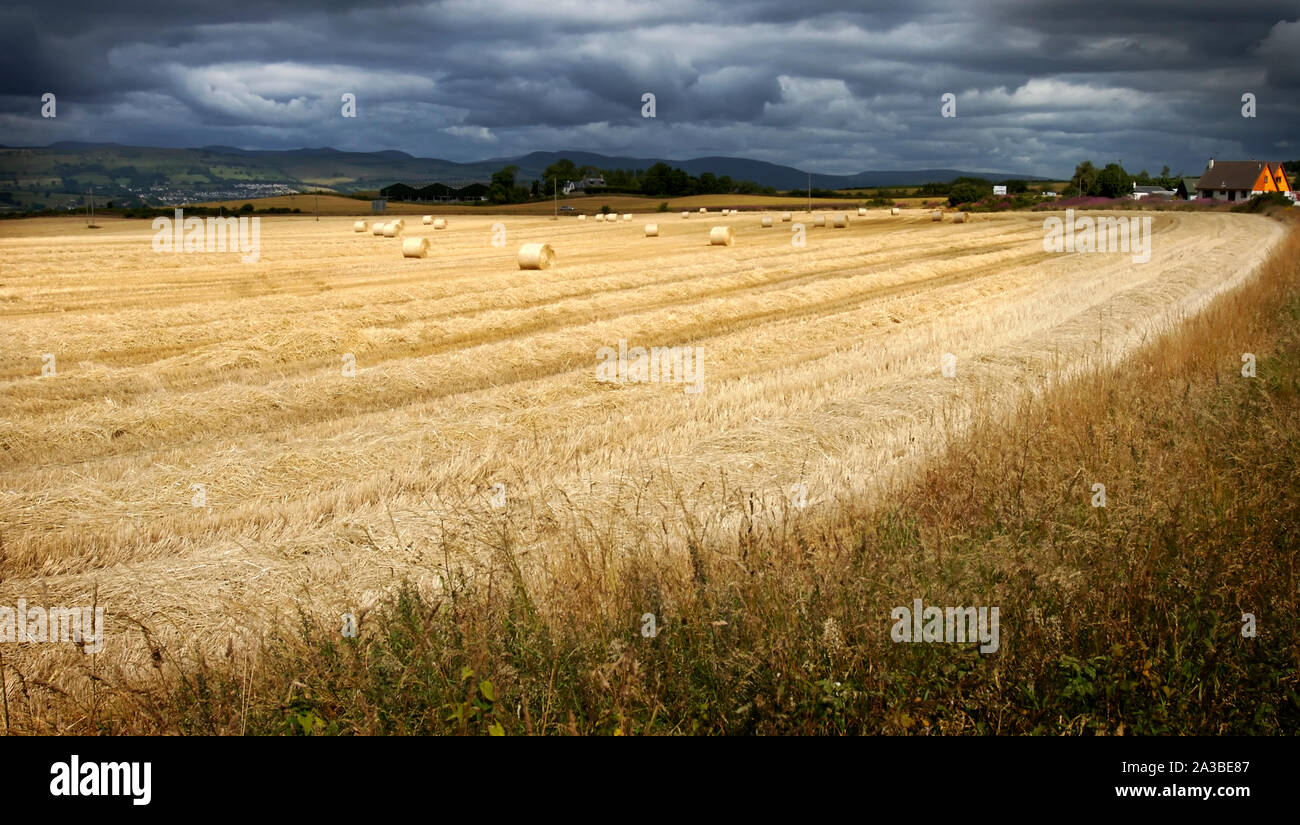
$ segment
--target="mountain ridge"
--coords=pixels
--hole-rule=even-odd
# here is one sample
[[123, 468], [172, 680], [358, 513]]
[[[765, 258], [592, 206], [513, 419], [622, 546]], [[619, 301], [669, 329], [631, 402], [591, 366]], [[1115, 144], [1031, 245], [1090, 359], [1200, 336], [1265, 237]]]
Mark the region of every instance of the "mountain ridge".
[[[582, 150], [544, 150], [467, 162], [415, 156], [395, 149], [360, 152], [323, 147], [259, 150], [216, 145], [184, 148], [155, 147], [62, 140], [43, 147], [0, 146], [0, 190], [25, 191], [85, 192], [92, 187], [98, 192], [145, 199], [202, 197], [206, 199], [321, 189], [345, 193], [378, 189], [396, 182], [416, 184], [436, 181], [452, 185], [489, 181], [492, 173], [508, 165], [518, 166], [517, 181], [540, 180], [546, 167], [564, 157], [580, 166], [627, 170], [646, 169], [660, 162], [698, 177], [706, 172], [781, 190], [802, 190], [810, 184], [809, 172], [767, 161], [720, 155], [683, 159], [610, 155]], [[970, 171], [947, 168], [905, 170], [866, 170], [846, 176], [812, 172], [811, 187], [822, 189], [913, 186], [929, 182], [945, 182], [961, 176], [976, 176], [996, 180], [1050, 181], [1047, 177], [1019, 173]]]

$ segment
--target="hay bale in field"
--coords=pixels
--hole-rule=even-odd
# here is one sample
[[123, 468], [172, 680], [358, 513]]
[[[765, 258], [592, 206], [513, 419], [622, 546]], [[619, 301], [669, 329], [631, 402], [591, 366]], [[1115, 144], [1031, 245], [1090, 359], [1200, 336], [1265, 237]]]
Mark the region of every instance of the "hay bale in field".
[[792, 221], [792, 214], [789, 212], [783, 212], [781, 215], [781, 222], [788, 222]]
[[646, 224], [644, 229], [645, 231], [645, 237], [657, 237], [659, 234], [658, 224]]
[[353, 227], [354, 232], [358, 232], [358, 233], [367, 231], [369, 227], [366, 222], [363, 220], [354, 222]]
[[834, 217], [832, 223], [833, 228], [847, 228], [848, 224], [848, 215], [840, 214], [835, 216]]
[[581, 214], [576, 217], [580, 221], [585, 221], [587, 216], [585, 214]]
[[400, 222], [392, 221], [385, 225], [383, 229], [383, 236], [389, 238], [394, 238], [399, 237], [404, 230], [404, 226]]
[[433, 222], [433, 216], [429, 215], [424, 215], [421, 222], [425, 225], [431, 225]]
[[773, 219], [769, 216], [763, 216], [761, 219], [761, 227], [771, 227], [773, 224]]
[[681, 212], [681, 216], [684, 220], [685, 219], [689, 218], [689, 214], [691, 214], [687, 211], [683, 211]]
[[943, 214], [941, 210], [934, 210], [931, 214], [931, 218], [932, 222], [938, 222], [942, 221], [942, 216]]
[[631, 221], [633, 217], [633, 215], [629, 213], [625, 213], [622, 217], [625, 222], [627, 221]]
[[711, 228], [709, 238], [710, 245], [717, 245], [732, 246], [734, 243], [734, 232], [730, 226], [719, 226]]
[[402, 256], [408, 258], [425, 258], [429, 254], [430, 248], [430, 240], [426, 237], [413, 237], [404, 239], [402, 245]]
[[824, 215], [819, 214], [814, 217], [813, 224], [816, 227], [824, 227], [826, 224], [826, 220]]
[[605, 215], [602, 213], [597, 213], [595, 216], [595, 220], [598, 222], [605, 222]]
[[896, 216], [901, 214], [900, 208], [896, 207], [892, 207], [890, 213], [891, 215]]
[[867, 216], [867, 211], [865, 207], [859, 207], [857, 211], [858, 216]]
[[699, 213], [707, 213], [707, 211], [706, 207], [701, 207], [698, 209]]
[[966, 223], [970, 222], [971, 218], [970, 214], [965, 212], [960, 212], [954, 216], [953, 223]]
[[436, 230], [442, 230], [446, 229], [447, 225], [446, 219], [442, 218], [436, 218], [433, 223], [433, 228]]
[[385, 223], [381, 222], [375, 222], [371, 224], [371, 231], [374, 236], [382, 236], [384, 232]]
[[522, 246], [519, 251], [517, 257], [518, 265], [521, 270], [542, 270], [550, 268], [554, 261], [554, 253], [552, 247], [545, 243], [530, 243]]

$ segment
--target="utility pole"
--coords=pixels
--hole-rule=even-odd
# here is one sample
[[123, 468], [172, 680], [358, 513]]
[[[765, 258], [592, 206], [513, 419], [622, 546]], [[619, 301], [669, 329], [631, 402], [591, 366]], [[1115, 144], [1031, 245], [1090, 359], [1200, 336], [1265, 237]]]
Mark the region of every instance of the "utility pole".
[[558, 181], [557, 177], [553, 176], [553, 187], [554, 209], [554, 214], [553, 219], [558, 221]]
[[93, 185], [90, 185], [88, 192], [88, 228], [94, 228], [94, 208]]
[[808, 173], [808, 212], [811, 213], [811, 170]]
[[319, 219], [318, 198], [318, 193], [314, 193], [314, 203], [315, 219], [318, 223]]

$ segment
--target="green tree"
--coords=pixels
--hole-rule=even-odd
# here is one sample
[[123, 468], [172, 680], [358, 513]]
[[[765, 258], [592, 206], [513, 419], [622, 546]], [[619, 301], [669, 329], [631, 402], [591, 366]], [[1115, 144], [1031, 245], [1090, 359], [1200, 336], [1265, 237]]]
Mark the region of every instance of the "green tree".
[[511, 203], [515, 197], [515, 177], [518, 170], [518, 166], [510, 165], [492, 174], [488, 197], [489, 202], [496, 204]]
[[646, 171], [642, 179], [641, 186], [643, 193], [652, 196], [660, 196], [674, 194], [671, 192], [673, 170], [666, 163], [660, 162], [655, 164]]
[[1117, 163], [1112, 163], [1105, 166], [1097, 176], [1096, 185], [1097, 194], [1109, 198], [1117, 198], [1122, 197], [1132, 192], [1133, 181], [1129, 174]]
[[1076, 167], [1072, 182], [1081, 195], [1091, 195], [1095, 193], [1097, 183], [1098, 171], [1090, 160], [1086, 160]]
[[980, 178], [966, 177], [959, 177], [953, 181], [949, 194], [949, 203], [953, 206], [965, 203], [971, 203], [992, 195], [992, 182]]
[[579, 176], [578, 170], [572, 161], [566, 158], [563, 158], [548, 166], [543, 172], [543, 178], [549, 180], [556, 177], [562, 187], [565, 182], [577, 180]]

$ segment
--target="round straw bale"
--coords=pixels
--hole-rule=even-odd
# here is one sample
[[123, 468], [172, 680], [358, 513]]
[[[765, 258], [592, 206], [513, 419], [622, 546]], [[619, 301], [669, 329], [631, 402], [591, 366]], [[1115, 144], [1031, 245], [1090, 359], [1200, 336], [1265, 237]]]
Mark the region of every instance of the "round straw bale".
[[587, 216], [585, 214], [581, 214], [576, 217], [580, 221], [585, 221]]
[[959, 212], [954, 218], [954, 223], [966, 223], [970, 222], [971, 218], [970, 214], [965, 212]]
[[426, 237], [411, 237], [403, 240], [402, 247], [402, 251], [403, 257], [412, 258], [424, 258], [429, 254], [430, 246], [430, 240]]
[[892, 207], [890, 214], [894, 216], [901, 215], [901, 210], [897, 207]]
[[857, 211], [858, 216], [867, 216], [867, 211], [865, 207], [859, 207]]
[[595, 220], [598, 222], [603, 222], [605, 219], [605, 215], [602, 213], [597, 213], [595, 216]]
[[622, 217], [624, 221], [631, 221], [633, 216], [633, 215], [629, 213], [625, 213]]
[[382, 236], [384, 232], [385, 223], [381, 222], [375, 222], [371, 224], [371, 231], [374, 236]]
[[711, 245], [717, 245], [732, 246], [734, 243], [734, 232], [730, 226], [715, 226], [710, 231], [709, 240]]
[[790, 212], [783, 212], [781, 215], [781, 222], [788, 222], [792, 221], [792, 216]]
[[659, 234], [658, 224], [645, 224], [645, 237], [657, 237]]
[[545, 243], [530, 243], [522, 246], [519, 251], [517, 257], [518, 265], [521, 270], [541, 270], [550, 268], [554, 261], [554, 253], [552, 247]]
[[705, 207], [700, 207], [698, 210], [699, 213], [707, 213], [707, 208]]
[[681, 216], [684, 220], [685, 219], [689, 218], [689, 214], [691, 214], [687, 211], [683, 211], [681, 212]]
[[834, 228], [846, 228], [848, 225], [848, 215], [840, 214], [834, 216], [832, 224]]
[[819, 214], [814, 217], [813, 224], [816, 227], [824, 227], [826, 224], [826, 220], [824, 215]]
[[443, 218], [436, 218], [433, 223], [433, 228], [436, 230], [442, 230], [446, 229], [447, 225], [447, 220]]
[[393, 238], [399, 237], [402, 233], [404, 229], [403, 225], [399, 222], [393, 221], [384, 226], [383, 231], [384, 237]]
[[769, 216], [763, 216], [761, 219], [761, 227], [771, 227], [773, 224], [772, 218]]
[[369, 228], [365, 221], [363, 220], [354, 222], [353, 228], [355, 232], [366, 232]]
[[942, 216], [943, 214], [941, 210], [934, 210], [931, 214], [931, 218], [932, 222], [938, 222], [942, 221]]
[[433, 222], [433, 215], [424, 215], [421, 222], [425, 225], [431, 225]]

